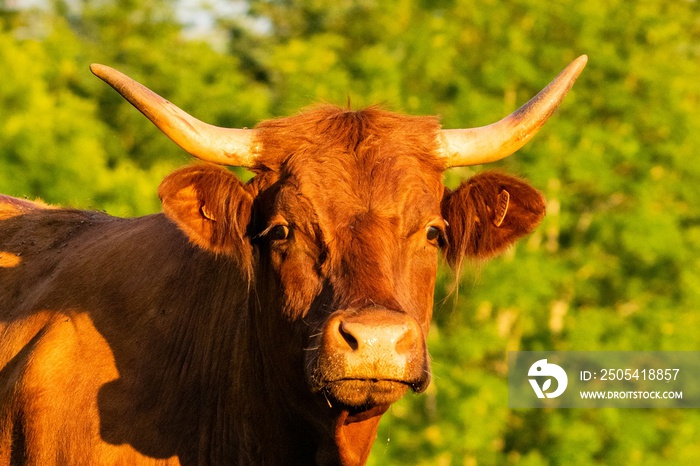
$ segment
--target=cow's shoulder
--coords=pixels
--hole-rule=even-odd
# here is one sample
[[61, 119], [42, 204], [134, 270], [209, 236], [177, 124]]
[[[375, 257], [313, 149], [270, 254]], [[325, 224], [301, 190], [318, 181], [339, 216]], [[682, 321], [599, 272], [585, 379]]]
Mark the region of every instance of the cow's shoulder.
[[[59, 312], [42, 311], [14, 320], [0, 322], [0, 463], [6, 460], [22, 459], [28, 464], [65, 464], [55, 458], [71, 458], [73, 464], [113, 464], [118, 457], [118, 464], [154, 464], [130, 445], [115, 445], [103, 440], [101, 417], [104, 402], [102, 392], [105, 386], [118, 380], [120, 375], [110, 346], [87, 313], [69, 309]], [[162, 460], [162, 464], [178, 464], [177, 457]]]
[[[97, 331], [89, 315], [78, 310], [67, 309], [62, 311], [40, 311], [14, 319], [6, 318], [0, 324], [0, 367], [2, 371], [0, 393], [8, 395], [11, 390], [22, 392], [23, 406], [37, 403], [45, 394], [45, 387], [60, 390], [65, 390], [72, 395], [65, 400], [83, 398], [80, 383], [83, 379], [94, 380], [96, 385], [115, 379], [118, 375], [109, 346], [102, 335]], [[84, 370], [90, 370], [90, 378], [79, 377]]]
[[51, 290], [61, 283], [56, 283], [57, 271], [63, 263], [70, 262], [70, 258], [83, 243], [87, 232], [96, 229], [90, 227], [112, 222], [111, 217], [101, 213], [45, 207], [41, 204], [10, 198], [3, 196], [0, 203], [5, 214], [13, 209], [13, 214], [0, 218], [0, 320], [7, 321], [37, 310], [48, 304], [42, 302]]

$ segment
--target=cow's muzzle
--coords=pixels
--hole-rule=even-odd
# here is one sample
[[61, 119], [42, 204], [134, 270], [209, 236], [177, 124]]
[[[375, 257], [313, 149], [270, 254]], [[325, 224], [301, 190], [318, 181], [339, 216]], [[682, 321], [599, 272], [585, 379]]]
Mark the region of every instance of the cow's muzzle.
[[350, 407], [367, 407], [390, 404], [402, 397], [409, 388], [416, 392], [423, 391], [429, 383], [430, 374], [424, 334], [419, 323], [406, 313], [373, 307], [357, 310], [343, 310], [335, 312], [328, 321], [307, 354], [308, 380], [313, 391], [324, 393], [329, 399]]

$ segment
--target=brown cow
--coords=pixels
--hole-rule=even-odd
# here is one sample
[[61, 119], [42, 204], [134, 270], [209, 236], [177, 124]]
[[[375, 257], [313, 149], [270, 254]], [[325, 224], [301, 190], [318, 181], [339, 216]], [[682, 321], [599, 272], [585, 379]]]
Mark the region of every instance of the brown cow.
[[229, 171], [209, 163], [174, 171], [159, 187], [164, 214], [124, 220], [99, 213], [55, 208], [0, 196], [0, 465], [119, 465], [151, 464], [360, 465], [366, 462], [382, 413], [408, 390], [424, 391], [430, 376], [425, 339], [430, 320], [439, 248], [453, 266], [466, 257], [489, 258], [532, 229], [545, 214], [541, 193], [518, 179], [498, 173], [479, 173], [452, 193], [441, 184], [442, 173], [447, 167], [484, 163], [507, 156], [524, 144], [554, 111], [586, 63], [582, 56], [523, 108], [492, 126], [465, 130], [440, 130], [436, 118], [403, 116], [373, 108], [355, 112], [324, 106], [293, 117], [265, 122], [252, 131], [207, 126], [113, 69], [97, 65], [92, 70], [115, 88], [182, 147], [207, 162], [250, 167], [257, 175], [245, 185]]

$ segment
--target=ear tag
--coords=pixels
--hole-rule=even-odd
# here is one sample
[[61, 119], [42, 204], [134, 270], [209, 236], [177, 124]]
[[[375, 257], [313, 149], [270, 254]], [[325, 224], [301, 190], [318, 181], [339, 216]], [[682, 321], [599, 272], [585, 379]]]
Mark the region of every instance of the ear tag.
[[211, 221], [215, 222], [216, 220], [209, 210], [206, 205], [202, 205], [200, 208], [200, 212], [203, 217]]
[[505, 219], [509, 205], [510, 196], [507, 190], [503, 190], [498, 196], [496, 209], [494, 217], [493, 222], [496, 227], [500, 227]]

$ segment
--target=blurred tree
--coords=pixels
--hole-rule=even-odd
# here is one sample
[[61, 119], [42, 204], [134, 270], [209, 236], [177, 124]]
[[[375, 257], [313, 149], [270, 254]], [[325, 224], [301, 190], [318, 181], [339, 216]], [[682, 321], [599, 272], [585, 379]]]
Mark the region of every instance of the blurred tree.
[[[50, 202], [98, 206], [118, 215], [152, 212], [159, 209], [156, 193], [157, 185], [167, 172], [190, 159], [111, 89], [90, 74], [88, 68], [91, 62], [104, 63], [124, 71], [175, 102], [197, 117], [222, 126], [250, 126], [267, 116], [268, 91], [240, 72], [238, 59], [217, 52], [204, 42], [185, 39], [172, 11], [172, 2], [132, 1], [82, 2], [77, 4], [55, 1], [54, 10], [17, 10], [12, 18], [13, 25], [2, 37], [4, 70], [18, 70], [1, 84], [0, 99], [4, 113], [11, 116], [1, 123], [8, 127], [0, 136], [4, 139], [1, 149], [8, 155], [0, 157], [0, 189], [9, 194], [41, 197]], [[56, 171], [46, 167], [50, 159], [56, 159]]]

